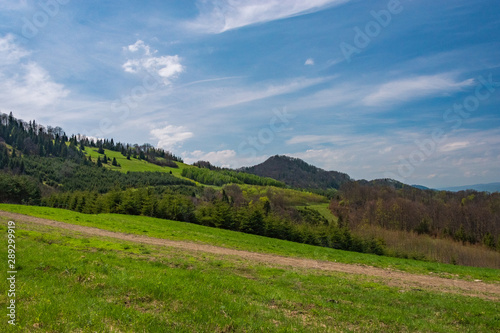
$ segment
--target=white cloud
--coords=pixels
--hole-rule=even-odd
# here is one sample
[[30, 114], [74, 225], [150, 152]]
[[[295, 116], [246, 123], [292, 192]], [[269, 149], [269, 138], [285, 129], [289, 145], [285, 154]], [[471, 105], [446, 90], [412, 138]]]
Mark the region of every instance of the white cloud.
[[14, 36], [11, 34], [7, 34], [4, 38], [0, 37], [0, 66], [10, 65], [18, 63], [21, 59], [31, 54], [17, 45], [14, 41]]
[[358, 103], [363, 97], [363, 93], [362, 88], [354, 84], [342, 84], [331, 88], [320, 90], [308, 96], [300, 98], [293, 104], [293, 108], [299, 110], [310, 110], [315, 108], [319, 108], [343, 105], [349, 105]]
[[468, 79], [460, 82], [453, 80], [448, 74], [437, 74], [439, 75], [425, 76], [421, 76], [413, 78], [408, 78], [397, 80], [380, 85], [375, 91], [364, 98], [363, 103], [368, 106], [374, 106], [390, 104], [407, 101], [423, 97], [458, 91], [465, 87], [471, 86], [476, 82], [472, 79]]
[[313, 58], [308, 58], [305, 62], [304, 66], [305, 65], [309, 65], [313, 66], [315, 63]]
[[379, 154], [383, 154], [390, 153], [393, 149], [393, 147], [391, 146], [387, 146], [389, 147], [386, 147], [382, 149], [379, 150]]
[[447, 133], [447, 138], [444, 142], [431, 144], [420, 144], [415, 142], [430, 142], [430, 133], [426, 130], [418, 130], [414, 133], [412, 129], [388, 134], [353, 134], [345, 133], [340, 136], [334, 135], [298, 135], [288, 140], [289, 148], [304, 149], [286, 154], [303, 159], [307, 162], [327, 170], [333, 170], [345, 172], [357, 179], [363, 178], [368, 179], [383, 178], [387, 176], [411, 184], [417, 183], [435, 188], [452, 185], [465, 174], [474, 175], [474, 183], [492, 182], [492, 177], [488, 174], [488, 170], [498, 170], [500, 161], [500, 133], [498, 129], [479, 132], [472, 130], [464, 130]]
[[347, 140], [345, 136], [339, 136], [341, 135], [336, 136], [330, 135], [301, 135], [293, 137], [285, 142], [288, 144], [310, 144], [333, 143], [339, 143], [344, 142]]
[[0, 39], [0, 104], [3, 108], [7, 108], [15, 110], [22, 110], [25, 112], [37, 110], [46, 106], [53, 105], [69, 94], [69, 91], [62, 85], [54, 82], [47, 71], [35, 62], [23, 61], [30, 53], [16, 44], [13, 35], [8, 35]]
[[184, 162], [190, 164], [201, 160], [208, 161], [212, 164], [217, 166], [231, 168], [238, 168], [242, 167], [251, 166], [264, 162], [269, 156], [265, 155], [248, 156], [244, 154], [240, 154], [234, 150], [229, 149], [227, 150], [223, 150], [206, 152], [201, 150], [197, 150], [190, 152], [184, 152], [182, 155]]
[[151, 51], [150, 46], [145, 44], [142, 40], [137, 40], [135, 44], [130, 45], [127, 47], [125, 48], [127, 49], [131, 52], [136, 52], [140, 50], [141, 49], [143, 49], [145, 53], [145, 55], [151, 55]]
[[237, 153], [233, 150], [225, 150], [208, 152], [204, 152], [200, 150], [197, 150], [192, 152], [187, 153], [187, 152], [183, 154], [183, 158], [186, 163], [191, 164], [200, 160], [207, 161], [214, 165], [225, 167], [230, 167], [234, 165], [234, 161]]
[[440, 149], [440, 151], [444, 152], [448, 152], [457, 150], [469, 147], [470, 145], [471, 144], [467, 141], [463, 141], [459, 142], [454, 142], [443, 145]]
[[180, 146], [183, 142], [193, 137], [193, 133], [189, 131], [183, 126], [166, 125], [165, 127], [151, 130], [150, 132], [153, 137], [158, 140], [157, 147], [166, 149], [171, 150], [176, 147]]
[[267, 22], [294, 16], [315, 12], [331, 6], [339, 5], [350, 0], [289, 0], [285, 1], [279, 0], [224, 0], [222, 1], [210, 0], [208, 1], [199, 1], [200, 9], [200, 15], [194, 22], [190, 22], [188, 26], [199, 31], [211, 33], [219, 33], [253, 24]]
[[277, 85], [272, 84], [264, 87], [257, 87], [243, 90], [229, 89], [225, 90], [224, 96], [220, 96], [220, 100], [215, 102], [214, 108], [219, 108], [237, 105], [275, 96], [286, 94], [301, 90], [308, 87], [319, 84], [332, 78], [328, 77], [326, 78], [319, 78], [313, 79], [297, 78], [291, 81]]
[[181, 58], [177, 55], [172, 55], [156, 57], [152, 55], [155, 54], [159, 51], [155, 50], [151, 51], [150, 46], [145, 44], [142, 40], [138, 40], [137, 42], [124, 48], [132, 53], [135, 53], [143, 49], [143, 54], [142, 58], [128, 59], [122, 66], [125, 72], [132, 73], [137, 73], [144, 71], [161, 78], [164, 84], [169, 85], [172, 79], [175, 79], [179, 74], [183, 72], [185, 68], [181, 63]]

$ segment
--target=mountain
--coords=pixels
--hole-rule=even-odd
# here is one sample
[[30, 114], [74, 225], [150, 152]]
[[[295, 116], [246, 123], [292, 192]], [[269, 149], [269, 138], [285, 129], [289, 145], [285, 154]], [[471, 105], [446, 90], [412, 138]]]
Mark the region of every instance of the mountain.
[[432, 189], [422, 185], [417, 185], [415, 184], [410, 186], [412, 186], [412, 187], [422, 190], [430, 190]]
[[438, 190], [443, 190], [448, 191], [455, 192], [467, 190], [473, 190], [481, 192], [489, 192], [491, 193], [496, 192], [500, 192], [500, 182], [494, 182], [496, 183], [479, 184], [460, 186], [441, 188]]
[[362, 179], [356, 182], [361, 185], [365, 185], [375, 187], [387, 187], [396, 189], [400, 189], [405, 187], [409, 187], [409, 185], [407, 185], [396, 180], [388, 178], [384, 178], [382, 179], [378, 179], [370, 180], [370, 181]]
[[344, 183], [352, 181], [347, 174], [334, 171], [327, 171], [309, 164], [300, 159], [282, 155], [276, 155], [271, 157], [264, 162], [255, 166], [239, 169], [242, 171], [263, 177], [269, 177], [285, 183], [290, 186], [298, 188], [313, 189], [337, 189]]

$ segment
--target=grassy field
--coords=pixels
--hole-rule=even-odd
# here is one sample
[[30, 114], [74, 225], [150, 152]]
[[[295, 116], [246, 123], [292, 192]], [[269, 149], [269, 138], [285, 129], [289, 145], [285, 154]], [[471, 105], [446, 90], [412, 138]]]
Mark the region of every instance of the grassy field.
[[301, 191], [293, 189], [279, 188], [278, 187], [250, 185], [245, 184], [240, 186], [243, 192], [243, 195], [247, 198], [267, 196], [271, 197], [272, 196], [280, 197], [287, 205], [296, 206], [306, 206], [329, 203], [329, 201], [326, 197], [316, 194], [309, 192]]
[[302, 208], [306, 208], [313, 209], [317, 211], [325, 218], [329, 221], [332, 221], [336, 225], [338, 221], [338, 217], [332, 214], [332, 213], [329, 208], [330, 203], [322, 203], [320, 204], [313, 204], [302, 206], [298, 206], [296, 207]]
[[494, 269], [470, 267], [435, 263], [416, 260], [395, 258], [351, 252], [319, 247], [231, 231], [207, 227], [189, 223], [165, 220], [147, 217], [112, 214], [89, 215], [66, 210], [52, 208], [16, 205], [0, 204], [0, 210], [40, 217], [79, 225], [95, 227], [107, 230], [167, 239], [188, 241], [225, 247], [235, 249], [328, 261], [333, 261], [350, 264], [354, 263], [383, 268], [391, 268], [412, 273], [425, 274], [430, 273], [444, 277], [462, 278], [467, 280], [500, 281], [499, 270]]
[[[106, 156], [111, 159], [115, 158], [120, 166], [121, 167], [116, 167], [111, 165], [110, 163], [104, 166], [110, 169], [126, 173], [127, 172], [164, 172], [168, 173], [171, 172], [175, 176], [184, 179], [188, 179], [181, 176], [182, 171], [184, 168], [188, 168], [193, 167], [186, 164], [178, 162], [174, 162], [178, 165], [178, 168], [164, 167], [153, 164], [146, 161], [131, 157], [131, 159], [129, 160], [119, 152], [110, 150], [104, 149]], [[100, 155], [101, 159], [104, 155], [98, 153], [98, 148], [94, 147], [85, 147], [84, 153], [88, 156], [90, 156], [95, 163]]]
[[[500, 303], [480, 299], [450, 294], [433, 293], [419, 289], [404, 289], [388, 286], [378, 279], [363, 276], [303, 269], [287, 269], [277, 266], [258, 264], [239, 259], [120, 241], [113, 239], [90, 237], [72, 232], [39, 225], [17, 223], [17, 291], [16, 295], [18, 322], [16, 327], [10, 326], [5, 318], [0, 322], [0, 331], [5, 332], [339, 332], [493, 332], [498, 330], [500, 319]], [[3, 292], [0, 296], [0, 307], [6, 309], [7, 295]], [[0, 218], [0, 231], [6, 235], [6, 220]], [[0, 247], [6, 253], [6, 236]], [[1, 270], [0, 278], [5, 281], [5, 269]]]

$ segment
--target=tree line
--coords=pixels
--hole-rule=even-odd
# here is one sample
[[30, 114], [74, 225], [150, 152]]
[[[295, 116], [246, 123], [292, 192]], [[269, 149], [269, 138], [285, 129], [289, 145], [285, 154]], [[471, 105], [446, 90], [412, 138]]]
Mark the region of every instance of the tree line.
[[121, 152], [126, 157], [132, 157], [142, 159], [155, 164], [173, 167], [177, 167], [176, 162], [182, 162], [181, 158], [171, 153], [160, 148], [156, 148], [149, 144], [138, 145], [134, 144], [115, 143], [113, 139], [98, 139], [94, 140], [82, 135], [73, 135], [69, 138], [61, 127], [45, 127], [33, 121], [26, 122], [20, 119], [15, 118], [11, 112], [10, 114], [0, 113], [0, 141], [10, 145], [22, 153], [29, 155], [35, 155], [43, 157], [58, 157], [67, 158], [82, 157], [85, 146], [97, 148], [104, 153], [104, 149]]
[[160, 186], [144, 188], [130, 188], [125, 190], [115, 189], [107, 193], [101, 194], [95, 191], [78, 191], [53, 194], [42, 199], [42, 204], [46, 206], [67, 209], [89, 214], [110, 213], [133, 215], [140, 215], [199, 224], [206, 226], [236, 231], [314, 245], [359, 252], [384, 254], [383, 246], [379, 241], [372, 239], [365, 239], [352, 235], [348, 228], [340, 228], [318, 216], [317, 211], [304, 209], [294, 214], [284, 214], [279, 209], [275, 209], [275, 204], [265, 196], [256, 201], [237, 201], [224, 190], [216, 191], [210, 188], [204, 188], [188, 189], [186, 194], [187, 186], [173, 187]]
[[221, 186], [232, 183], [239, 184], [244, 184], [264, 186], [286, 187], [287, 186], [283, 183], [268, 177], [262, 177], [248, 173], [225, 169], [215, 169], [203, 167], [197, 167], [195, 168], [187, 168], [182, 170], [182, 176], [196, 181], [203, 184], [210, 185]]
[[491, 248], [500, 248], [500, 193], [491, 193], [471, 191], [452, 192], [428, 190], [422, 190], [407, 186], [396, 188], [389, 186], [375, 186], [356, 182], [343, 185], [341, 189], [339, 199], [332, 200], [330, 207], [339, 218], [340, 223], [350, 228], [356, 228], [366, 224], [373, 225], [392, 230], [412, 231], [422, 234], [428, 234], [435, 237], [448, 237], [460, 242], [473, 244], [482, 243]]

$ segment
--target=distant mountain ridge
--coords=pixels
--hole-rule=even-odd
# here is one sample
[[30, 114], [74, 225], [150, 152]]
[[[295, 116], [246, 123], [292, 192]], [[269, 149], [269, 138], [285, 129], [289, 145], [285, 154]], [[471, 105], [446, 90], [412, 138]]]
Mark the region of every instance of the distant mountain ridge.
[[244, 167], [239, 170], [263, 177], [269, 177], [285, 183], [292, 187], [308, 189], [338, 189], [342, 184], [353, 181], [347, 174], [335, 171], [327, 171], [309, 164], [300, 159], [283, 155], [276, 155], [271, 157], [262, 163], [251, 167]]
[[463, 186], [458, 186], [441, 188], [438, 190], [442, 190], [455, 192], [467, 190], [473, 190], [481, 192], [500, 192], [500, 182], [496, 182], [492, 183], [482, 184], [467, 185]]

